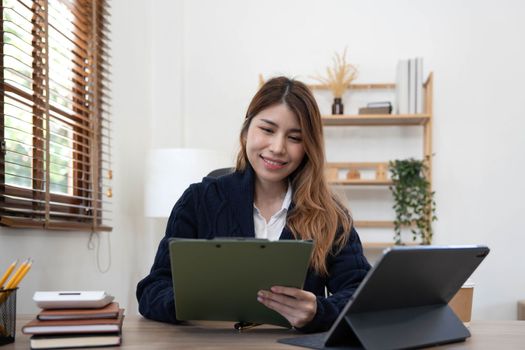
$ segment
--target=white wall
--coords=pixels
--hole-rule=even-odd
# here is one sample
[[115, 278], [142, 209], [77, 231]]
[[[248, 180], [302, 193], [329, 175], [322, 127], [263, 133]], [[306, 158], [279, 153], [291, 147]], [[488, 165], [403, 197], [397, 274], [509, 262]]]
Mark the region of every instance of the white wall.
[[[520, 44], [525, 26], [519, 15], [525, 12], [525, 5], [519, 1], [304, 1], [232, 1], [194, 1], [162, 2], [163, 10], [153, 12], [154, 23], [171, 22], [176, 10], [183, 10], [183, 27], [180, 31], [164, 29], [151, 33], [155, 43], [166, 43], [152, 55], [153, 67], [165, 55], [173, 55], [182, 60], [182, 95], [184, 146], [219, 148], [231, 152], [236, 151], [239, 127], [250, 99], [256, 90], [258, 73], [266, 76], [285, 74], [303, 79], [322, 72], [334, 53], [348, 47], [348, 58], [360, 68], [360, 82], [389, 82], [395, 79], [395, 64], [399, 58], [424, 56], [426, 71], [433, 71], [435, 77], [434, 92], [434, 180], [439, 220], [435, 225], [435, 244], [484, 243], [492, 247], [492, 253], [473, 277], [476, 284], [474, 318], [516, 318], [516, 300], [525, 297], [525, 263], [520, 259], [525, 237], [518, 214], [525, 209], [522, 198], [525, 193], [521, 175], [524, 171], [525, 122], [519, 101], [523, 92], [525, 48]], [[398, 150], [401, 155], [410, 156], [413, 149], [420, 149], [417, 130], [378, 130], [376, 135], [369, 131], [327, 131], [327, 136], [346, 138], [347, 151], [337, 151], [337, 141], [328, 141], [328, 157], [333, 159], [364, 160], [387, 160], [378, 148]], [[159, 79], [155, 88], [161, 91], [172, 91], [172, 80]], [[328, 110], [331, 97], [322, 95], [318, 97], [322, 109]], [[182, 58], [171, 43], [182, 39]], [[355, 208], [354, 215], [370, 215], [370, 211]], [[346, 102], [351, 105], [352, 95], [346, 95]], [[167, 107], [162, 115], [174, 114]], [[386, 207], [379, 205], [376, 211], [384, 211]], [[357, 200], [362, 193], [353, 193]]]
[[[142, 189], [144, 156], [149, 148], [186, 146], [215, 148], [234, 153], [241, 121], [250, 99], [257, 89], [257, 75], [285, 74], [303, 79], [322, 72], [334, 53], [348, 46], [348, 59], [359, 66], [361, 82], [389, 82], [394, 80], [396, 61], [401, 58], [424, 56], [427, 73], [431, 69], [435, 74], [434, 95], [434, 180], [439, 220], [435, 225], [435, 244], [485, 243], [492, 247], [492, 252], [473, 277], [476, 283], [473, 318], [478, 319], [512, 319], [516, 317], [516, 300], [525, 298], [525, 264], [521, 259], [525, 236], [518, 215], [524, 211], [525, 184], [521, 180], [524, 171], [525, 119], [520, 111], [525, 79], [525, 48], [520, 45], [525, 24], [520, 18], [525, 9], [525, 4], [519, 1], [387, 1], [314, 1], [112, 0], [112, 5], [115, 202], [115, 221], [111, 244], [113, 264], [108, 274], [97, 273], [94, 252], [86, 249], [87, 235], [75, 233], [45, 233], [0, 229], [0, 263], [5, 266], [12, 258], [30, 256], [38, 258], [20, 293], [19, 310], [32, 312], [30, 298], [34, 290], [46, 288], [100, 288], [113, 292], [131, 312], [135, 311], [134, 289], [137, 281], [149, 269], [158, 240], [162, 236], [165, 220], [144, 219]], [[375, 147], [400, 149], [403, 154], [417, 144], [417, 131], [379, 131], [373, 142], [356, 132], [326, 131], [328, 136], [349, 138], [350, 153], [328, 150], [331, 159], [369, 160], [383, 156]], [[331, 97], [319, 95], [321, 109], [328, 110]], [[347, 94], [344, 101], [351, 107], [352, 96]]]

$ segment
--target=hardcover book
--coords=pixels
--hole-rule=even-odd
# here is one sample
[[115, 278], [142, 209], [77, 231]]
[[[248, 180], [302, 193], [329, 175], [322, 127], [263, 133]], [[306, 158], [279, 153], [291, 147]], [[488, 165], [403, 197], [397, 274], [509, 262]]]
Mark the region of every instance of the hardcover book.
[[53, 320], [69, 320], [90, 319], [94, 319], [117, 318], [119, 311], [119, 305], [117, 302], [113, 302], [102, 308], [86, 309], [44, 309], [37, 315], [37, 319], [42, 321]]
[[121, 341], [121, 335], [118, 333], [111, 333], [107, 334], [80, 334], [58, 335], [35, 335], [31, 337], [30, 342], [31, 349], [45, 349], [68, 348], [100, 347], [105, 346], [113, 346], [120, 345]]
[[361, 115], [372, 114], [391, 114], [392, 108], [390, 107], [361, 107], [363, 108], [359, 108], [359, 112], [357, 112]]
[[109, 318], [66, 320], [50, 320], [42, 321], [36, 318], [32, 320], [22, 327], [22, 332], [25, 334], [58, 334], [81, 333], [99, 333], [120, 332], [124, 316], [124, 309], [120, 309], [119, 312], [118, 317], [113, 319]]

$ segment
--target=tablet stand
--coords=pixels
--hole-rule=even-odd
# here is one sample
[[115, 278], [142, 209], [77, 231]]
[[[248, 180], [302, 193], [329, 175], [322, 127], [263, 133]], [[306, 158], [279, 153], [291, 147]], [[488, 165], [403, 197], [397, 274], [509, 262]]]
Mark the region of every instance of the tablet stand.
[[[349, 349], [359, 347], [370, 349], [397, 349], [421, 347], [466, 340], [470, 333], [447, 304], [490, 251], [487, 246], [426, 246], [424, 247], [396, 247], [385, 250], [382, 257], [369, 272], [330, 329], [327, 333], [282, 340], [283, 343], [319, 349]], [[421, 269], [423, 263], [425, 268]]]
[[446, 303], [442, 305], [436, 305], [379, 311], [357, 313], [346, 315], [340, 319], [336, 326], [332, 327], [330, 332], [288, 339], [278, 340], [283, 343], [311, 348], [332, 350], [339, 349], [398, 349], [411, 348], [462, 341], [469, 337], [470, 333]]

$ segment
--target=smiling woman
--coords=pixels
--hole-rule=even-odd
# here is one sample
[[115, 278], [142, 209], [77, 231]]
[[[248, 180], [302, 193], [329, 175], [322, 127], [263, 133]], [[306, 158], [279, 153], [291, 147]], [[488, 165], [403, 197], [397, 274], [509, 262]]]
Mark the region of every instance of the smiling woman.
[[1, 8], [3, 38], [0, 57], [2, 93], [0, 103], [0, 134], [2, 142], [0, 157], [0, 224], [13, 227], [92, 230], [109, 230], [109, 201], [111, 173], [110, 162], [110, 122], [107, 110], [108, 99], [107, 80], [108, 71], [107, 50], [107, 6], [105, 0], [51, 0], [45, 1], [3, 0]]
[[[285, 317], [292, 326], [304, 332], [320, 331], [328, 329], [366, 274], [370, 267], [363, 253], [359, 237], [352, 225], [352, 220], [347, 210], [331, 192], [323, 175], [325, 162], [322, 124], [318, 107], [309, 89], [301, 82], [283, 77], [270, 80], [262, 86], [250, 103], [240, 134], [240, 144], [235, 173], [215, 178], [205, 177], [202, 182], [191, 185], [173, 207], [165, 234], [160, 244], [151, 272], [137, 286], [138, 309], [145, 317], [172, 323], [178, 323], [174, 302], [168, 242], [173, 238], [209, 239], [220, 237], [262, 238], [272, 240], [312, 240], [314, 247], [303, 289], [276, 285], [253, 296], [263, 305]], [[327, 289], [331, 296], [324, 295]]]

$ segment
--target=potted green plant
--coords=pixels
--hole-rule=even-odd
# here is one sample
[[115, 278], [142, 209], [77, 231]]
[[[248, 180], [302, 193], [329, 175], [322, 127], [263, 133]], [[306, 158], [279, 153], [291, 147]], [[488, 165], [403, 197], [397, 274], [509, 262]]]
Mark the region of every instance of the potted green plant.
[[436, 220], [434, 194], [431, 190], [430, 183], [425, 175], [428, 170], [428, 166], [424, 160], [412, 159], [389, 161], [389, 170], [393, 184], [390, 186], [394, 199], [394, 207], [396, 217], [394, 223], [395, 236], [394, 237], [396, 244], [402, 244], [401, 231], [403, 227], [409, 227], [412, 233], [413, 241], [417, 241], [418, 236], [421, 240], [421, 244], [431, 244], [433, 233], [431, 223]]

